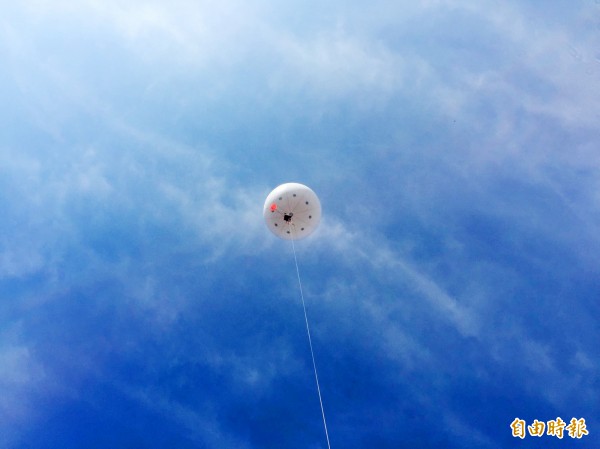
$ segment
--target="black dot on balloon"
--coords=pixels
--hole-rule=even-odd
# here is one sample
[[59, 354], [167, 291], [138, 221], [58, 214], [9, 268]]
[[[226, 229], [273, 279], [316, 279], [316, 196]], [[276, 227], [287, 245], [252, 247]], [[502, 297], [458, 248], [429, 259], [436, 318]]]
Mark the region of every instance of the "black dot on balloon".
[[305, 202], [307, 206], [309, 203], [308, 201]]
[[273, 225], [278, 226], [278, 224], [276, 223]]
[[301, 228], [301, 231], [305, 230], [303, 229], [305, 228]]
[[279, 197], [279, 200], [282, 200], [282, 197]]
[[293, 197], [296, 197], [298, 195], [294, 194], [293, 193]]
[[309, 219], [312, 219], [312, 217], [313, 216], [309, 215]]
[[287, 231], [287, 234], [290, 234], [290, 231]]

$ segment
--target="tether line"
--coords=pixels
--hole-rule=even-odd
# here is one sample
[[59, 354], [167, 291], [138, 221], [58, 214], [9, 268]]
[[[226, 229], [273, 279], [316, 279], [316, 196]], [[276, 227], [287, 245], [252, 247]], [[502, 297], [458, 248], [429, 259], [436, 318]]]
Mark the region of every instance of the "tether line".
[[311, 337], [303, 293], [295, 248], [293, 227], [289, 222], [288, 225], [292, 234], [292, 244], [297, 276], [299, 285], [306, 327], [314, 371], [318, 394], [322, 416], [327, 444], [328, 449], [331, 449], [329, 439], [324, 409], [321, 394], [313, 349]]

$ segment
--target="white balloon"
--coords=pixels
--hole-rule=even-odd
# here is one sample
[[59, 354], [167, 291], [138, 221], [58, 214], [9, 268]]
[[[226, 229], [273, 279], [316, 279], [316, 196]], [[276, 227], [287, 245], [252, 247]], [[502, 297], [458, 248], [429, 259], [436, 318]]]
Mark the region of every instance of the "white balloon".
[[275, 188], [267, 197], [264, 206], [263, 213], [267, 227], [277, 236], [286, 240], [298, 240], [306, 237], [312, 233], [317, 228], [321, 218], [321, 207], [320, 202], [316, 194], [307, 186], [297, 183], [286, 183]]

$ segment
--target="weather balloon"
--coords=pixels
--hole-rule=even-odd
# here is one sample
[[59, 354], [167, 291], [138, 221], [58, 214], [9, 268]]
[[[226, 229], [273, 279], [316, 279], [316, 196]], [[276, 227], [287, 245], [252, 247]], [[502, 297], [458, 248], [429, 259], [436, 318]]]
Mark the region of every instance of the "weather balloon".
[[275, 188], [267, 197], [264, 205], [263, 214], [268, 228], [277, 236], [286, 240], [298, 240], [306, 237], [312, 233], [318, 226], [321, 216], [321, 207], [320, 202], [316, 194], [308, 187], [302, 184], [296, 183], [286, 183]]

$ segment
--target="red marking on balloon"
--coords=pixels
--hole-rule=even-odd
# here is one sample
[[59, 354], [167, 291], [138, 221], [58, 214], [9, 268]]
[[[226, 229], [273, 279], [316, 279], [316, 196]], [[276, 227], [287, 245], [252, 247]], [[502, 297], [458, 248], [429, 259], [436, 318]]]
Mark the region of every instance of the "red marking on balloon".
[[270, 209], [272, 212], [276, 210], [277, 208], [277, 206], [274, 202], [270, 207]]

